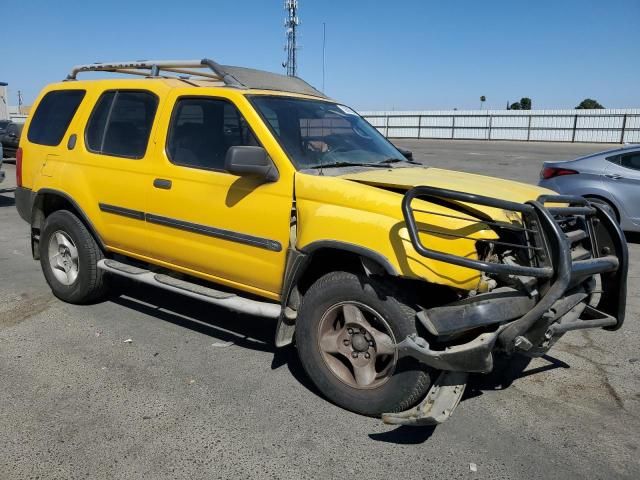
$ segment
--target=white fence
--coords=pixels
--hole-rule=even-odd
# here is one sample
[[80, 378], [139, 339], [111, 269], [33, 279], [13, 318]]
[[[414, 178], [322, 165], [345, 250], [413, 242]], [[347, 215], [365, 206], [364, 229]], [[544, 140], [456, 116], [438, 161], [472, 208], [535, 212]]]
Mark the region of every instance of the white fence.
[[460, 139], [572, 142], [619, 143], [640, 143], [640, 109], [601, 109], [597, 110], [485, 110], [463, 111], [366, 111], [360, 113], [385, 136], [391, 138]]
[[16, 123], [24, 123], [26, 122], [27, 116], [26, 114], [9, 114], [9, 120], [10, 120]]

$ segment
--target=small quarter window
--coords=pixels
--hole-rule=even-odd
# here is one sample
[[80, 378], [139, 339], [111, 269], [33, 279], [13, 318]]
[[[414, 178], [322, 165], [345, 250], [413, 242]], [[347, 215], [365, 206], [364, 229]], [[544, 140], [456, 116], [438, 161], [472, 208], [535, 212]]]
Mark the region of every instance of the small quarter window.
[[50, 146], [56, 146], [60, 143], [66, 132], [85, 94], [85, 90], [60, 90], [47, 93], [40, 102], [33, 116], [27, 136], [28, 140], [32, 143]]
[[225, 158], [228, 149], [233, 146], [258, 146], [259, 144], [246, 121], [235, 106], [226, 100], [210, 98], [196, 98], [188, 97], [177, 100], [168, 134], [167, 151], [170, 161], [175, 164], [184, 166], [214, 170], [224, 170]]
[[85, 141], [88, 149], [93, 152], [107, 155], [139, 159], [145, 155], [158, 103], [157, 97], [152, 93], [145, 91], [108, 91], [102, 94], [92, 112], [85, 134]]

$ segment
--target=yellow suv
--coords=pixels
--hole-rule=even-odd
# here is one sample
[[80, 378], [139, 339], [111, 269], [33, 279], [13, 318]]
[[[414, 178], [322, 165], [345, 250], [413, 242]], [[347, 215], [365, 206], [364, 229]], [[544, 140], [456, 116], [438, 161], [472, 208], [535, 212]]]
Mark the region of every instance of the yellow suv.
[[[208, 61], [150, 61], [76, 66], [65, 81], [47, 86], [40, 95], [22, 137], [17, 158], [16, 208], [31, 228], [32, 249], [55, 296], [70, 303], [90, 303], [105, 297], [108, 279], [125, 277], [240, 312], [277, 319], [276, 346], [295, 343], [306, 372], [326, 398], [348, 409], [399, 424], [434, 424], [446, 420], [459, 402], [470, 372], [491, 372], [495, 352], [542, 355], [567, 331], [588, 328], [618, 329], [624, 321], [628, 248], [618, 225], [606, 210], [579, 197], [559, 196], [536, 186], [423, 166], [404, 155], [353, 110], [330, 99], [300, 79], [245, 68], [224, 66]], [[75, 79], [80, 72], [109, 72], [123, 75], [87, 81]]]

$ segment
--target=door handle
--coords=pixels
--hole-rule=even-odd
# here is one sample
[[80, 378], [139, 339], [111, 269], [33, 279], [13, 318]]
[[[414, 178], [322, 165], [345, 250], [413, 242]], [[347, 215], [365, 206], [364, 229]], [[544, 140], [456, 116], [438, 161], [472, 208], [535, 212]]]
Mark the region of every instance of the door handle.
[[172, 185], [172, 181], [167, 179], [156, 178], [153, 182], [153, 186], [156, 188], [168, 190], [169, 189], [171, 189]]
[[605, 174], [606, 177], [612, 179], [616, 180], [619, 179], [624, 178], [621, 175], [617, 174]]

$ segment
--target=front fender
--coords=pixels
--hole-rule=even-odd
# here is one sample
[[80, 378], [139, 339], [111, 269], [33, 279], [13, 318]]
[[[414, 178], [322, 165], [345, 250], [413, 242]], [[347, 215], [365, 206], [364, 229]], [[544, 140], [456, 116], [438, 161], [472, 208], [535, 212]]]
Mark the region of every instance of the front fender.
[[[477, 289], [481, 278], [479, 271], [426, 258], [417, 253], [411, 243], [401, 210], [403, 194], [339, 178], [296, 174], [296, 205], [298, 213], [298, 227], [296, 248], [303, 251], [317, 242], [340, 242], [373, 252], [388, 265], [387, 269], [393, 269], [398, 275], [409, 278], [415, 278], [464, 290]], [[418, 212], [417, 217], [421, 229], [429, 230], [430, 234], [422, 233], [424, 242], [441, 251], [470, 258], [477, 258], [475, 238], [496, 238], [495, 233], [480, 222], [472, 225], [467, 221], [433, 215], [426, 211], [446, 212], [450, 209], [437, 205], [419, 201], [415, 204], [424, 206], [423, 212]]]

